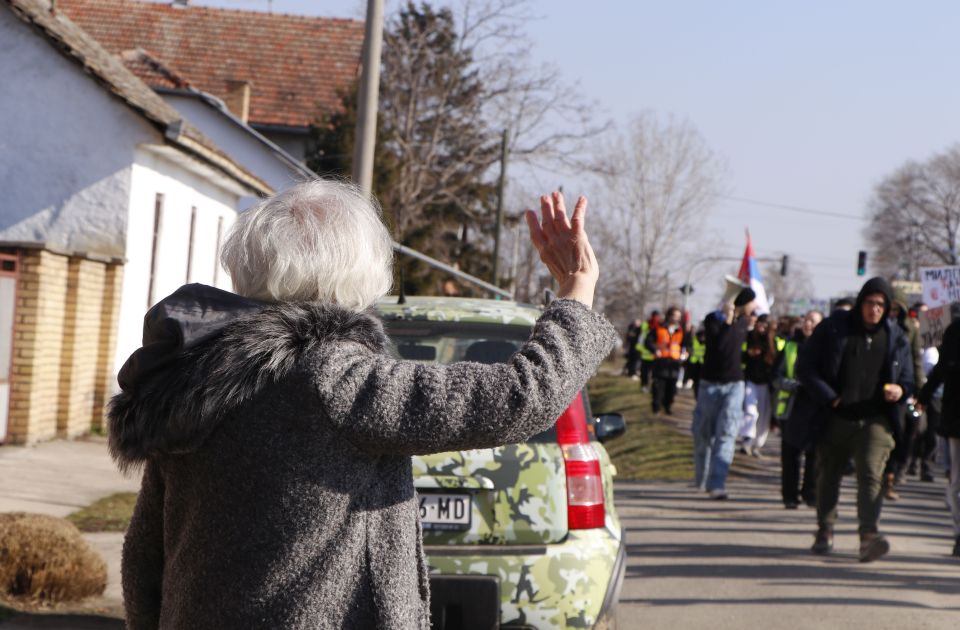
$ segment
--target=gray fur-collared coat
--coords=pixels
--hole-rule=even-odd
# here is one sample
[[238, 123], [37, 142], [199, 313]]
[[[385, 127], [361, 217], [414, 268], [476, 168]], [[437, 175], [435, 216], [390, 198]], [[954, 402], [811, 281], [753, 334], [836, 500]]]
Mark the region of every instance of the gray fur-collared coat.
[[506, 364], [433, 366], [394, 360], [385, 351], [386, 337], [377, 318], [324, 304], [263, 305], [201, 285], [188, 285], [153, 308], [145, 320], [144, 347], [132, 356], [119, 375], [123, 391], [112, 400], [109, 423], [111, 450], [122, 468], [145, 467], [142, 488], [123, 549], [123, 588], [128, 628], [278, 629], [283, 628], [429, 628], [429, 591], [411, 469], [410, 455], [499, 445], [521, 441], [551, 425], [618, 340], [610, 323], [574, 300], [558, 300], [546, 308], [529, 341]]

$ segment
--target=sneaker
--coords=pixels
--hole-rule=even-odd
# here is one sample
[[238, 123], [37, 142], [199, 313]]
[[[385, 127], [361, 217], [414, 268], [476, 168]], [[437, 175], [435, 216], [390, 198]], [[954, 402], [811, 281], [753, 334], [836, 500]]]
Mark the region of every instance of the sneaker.
[[798, 509], [799, 505], [799, 502], [795, 501], [785, 501], [784, 504], [784, 508], [790, 510], [794, 510]]
[[815, 535], [815, 541], [811, 548], [811, 550], [814, 554], [821, 555], [829, 554], [833, 549], [833, 532], [832, 528], [826, 527], [820, 527]]
[[753, 447], [751, 450], [750, 455], [755, 458], [760, 459], [764, 459], [764, 456], [760, 447]]
[[952, 556], [956, 557], [960, 557], [960, 536], [959, 534], [956, 538], [955, 545], [952, 552]]
[[717, 488], [709, 491], [709, 495], [710, 499], [715, 500], [725, 500], [729, 498], [725, 490], [721, 488]]
[[882, 536], [875, 533], [862, 534], [859, 551], [859, 562], [871, 562], [878, 559], [886, 554], [890, 551], [890, 543]]
[[934, 482], [934, 476], [927, 470], [923, 470], [920, 474], [919, 478], [921, 482]]

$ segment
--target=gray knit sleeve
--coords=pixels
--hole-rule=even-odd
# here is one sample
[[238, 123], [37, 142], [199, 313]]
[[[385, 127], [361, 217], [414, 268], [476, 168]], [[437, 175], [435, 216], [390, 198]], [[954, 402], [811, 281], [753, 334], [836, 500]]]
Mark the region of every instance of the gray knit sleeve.
[[519, 442], [550, 427], [619, 341], [613, 326], [602, 316], [576, 301], [563, 299], [550, 304], [537, 322], [530, 339], [504, 364], [487, 365], [466, 362], [440, 366], [393, 359], [350, 342], [331, 342], [316, 354], [312, 370], [323, 413], [357, 447], [372, 452], [420, 454], [496, 446]]

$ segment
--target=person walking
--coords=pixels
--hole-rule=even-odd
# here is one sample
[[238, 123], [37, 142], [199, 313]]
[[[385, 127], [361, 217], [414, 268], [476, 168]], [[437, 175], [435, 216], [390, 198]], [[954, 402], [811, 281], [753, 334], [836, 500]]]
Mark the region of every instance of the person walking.
[[[928, 405], [924, 406], [918, 402], [916, 408], [925, 420], [924, 425], [918, 433], [914, 442], [914, 459], [908, 468], [908, 474], [916, 474], [916, 463], [919, 459], [919, 480], [923, 482], [934, 482], [933, 465], [935, 459], [937, 447], [937, 437], [940, 431], [942, 412], [942, 393], [943, 388], [942, 383], [935, 391]], [[937, 347], [930, 347], [925, 349], [922, 358], [922, 368], [925, 375], [929, 375], [933, 368], [939, 362], [939, 351]]]
[[[805, 315], [800, 328], [784, 345], [783, 351], [779, 355], [773, 381], [777, 391], [776, 416], [781, 426], [783, 437], [781, 445], [781, 495], [785, 509], [797, 509], [801, 500], [809, 506], [815, 506], [816, 468], [816, 458], [812, 442], [808, 441], [805, 448], [796, 448], [786, 437], [789, 427], [789, 418], [796, 400], [799, 382], [796, 378], [796, 363], [803, 346], [823, 319], [822, 312], [812, 310]], [[801, 481], [801, 462], [802, 466], [802, 484]]]
[[393, 272], [392, 240], [374, 200], [349, 183], [313, 179], [265, 199], [238, 217], [220, 255], [238, 293], [189, 284], [151, 308], [144, 321], [144, 346], [130, 357], [118, 375], [122, 391], [112, 401], [109, 413], [110, 451], [124, 471], [143, 467], [142, 485], [123, 546], [122, 581], [127, 628], [287, 628], [397, 628], [426, 630], [430, 627], [428, 578], [411, 467], [411, 455], [513, 444], [550, 427], [619, 340], [611, 324], [591, 308], [599, 269], [584, 228], [587, 199], [581, 197], [569, 218], [559, 192], [541, 199], [542, 220], [526, 215], [534, 245], [559, 286], [559, 298], [545, 308], [526, 343], [506, 363], [431, 365], [392, 358], [382, 323], [367, 310], [390, 289]]
[[773, 409], [771, 398], [771, 385], [778, 352], [775, 335], [775, 327], [771, 326], [769, 315], [763, 314], [758, 317], [752, 330], [748, 332], [743, 353], [745, 389], [743, 416], [739, 435], [742, 439], [741, 453], [760, 458], [769, 433]]
[[[914, 441], [920, 429], [921, 415], [914, 407], [915, 398], [909, 397], [902, 409], [904, 430], [898, 434], [896, 444], [885, 468], [884, 483], [885, 498], [892, 501], [898, 500], [899, 496], [896, 487], [902, 483], [906, 472], [908, 461], [914, 447]], [[909, 317], [905, 300], [894, 294], [889, 317], [902, 330], [910, 345], [915, 381], [913, 391], [918, 392], [926, 380], [922, 366], [922, 356], [923, 350], [920, 336], [918, 319]]]
[[796, 372], [804, 395], [798, 399], [789, 423], [823, 423], [817, 446], [817, 530], [811, 550], [818, 555], [832, 552], [841, 480], [850, 457], [854, 459], [857, 482], [857, 508], [860, 562], [871, 562], [889, 552], [890, 545], [878, 528], [883, 499], [883, 471], [902, 426], [902, 404], [913, 392], [914, 377], [909, 343], [899, 326], [888, 318], [891, 305], [891, 291], [885, 279], [877, 277], [865, 282], [851, 311], [836, 311], [816, 328], [798, 357]]
[[940, 410], [939, 434], [947, 440], [950, 464], [949, 471], [949, 481], [946, 491], [946, 498], [952, 515], [955, 540], [952, 556], [960, 558], [960, 318], [955, 318], [945, 330], [937, 362], [928, 375], [927, 381], [917, 397], [921, 409], [926, 408], [928, 414], [939, 402]]
[[645, 392], [649, 391], [655, 357], [654, 353], [650, 350], [647, 344], [647, 340], [651, 332], [660, 326], [661, 318], [660, 311], [654, 310], [646, 321], [642, 325], [641, 332], [636, 347], [640, 357], [640, 381], [641, 391]]
[[625, 336], [623, 347], [625, 355], [625, 364], [622, 371], [624, 375], [636, 380], [638, 379], [637, 372], [638, 365], [640, 358], [638, 344], [641, 338], [643, 327], [643, 322], [639, 319], [634, 319], [628, 326]]
[[651, 401], [653, 414], [658, 414], [662, 408], [667, 415], [672, 415], [672, 405], [675, 398], [681, 368], [689, 353], [689, 340], [682, 325], [682, 313], [678, 307], [670, 307], [666, 312], [666, 320], [648, 333], [646, 341], [647, 348], [654, 356], [652, 391]]
[[692, 427], [694, 442], [694, 462], [695, 486], [707, 491], [712, 499], [722, 500], [727, 498], [726, 478], [734, 456], [736, 435], [741, 421], [744, 395], [744, 378], [741, 363], [742, 347], [747, 334], [756, 295], [752, 289], [745, 288], [737, 296], [733, 303], [725, 305], [724, 309], [710, 314], [704, 319], [705, 341], [706, 349]]

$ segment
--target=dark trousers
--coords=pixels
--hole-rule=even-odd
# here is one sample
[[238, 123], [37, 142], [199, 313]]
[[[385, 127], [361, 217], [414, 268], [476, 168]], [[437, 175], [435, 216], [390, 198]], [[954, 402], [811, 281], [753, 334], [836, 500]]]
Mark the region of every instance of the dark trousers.
[[624, 370], [627, 376], [632, 376], [636, 375], [639, 361], [639, 352], [634, 348], [632, 348], [627, 352]]
[[904, 409], [900, 412], [904, 414], [902, 426], [905, 428], [900, 434], [892, 451], [886, 466], [884, 472], [888, 474], [893, 473], [899, 482], [905, 472], [909, 459], [914, 447], [914, 440], [916, 436], [919, 423], [919, 418], [915, 417]]
[[817, 516], [819, 526], [832, 529], [837, 519], [837, 508], [843, 472], [850, 458], [854, 459], [857, 482], [857, 513], [860, 533], [876, 533], [883, 500], [882, 492], [884, 468], [894, 447], [892, 430], [886, 417], [863, 420], [849, 420], [832, 416], [828, 421], [817, 448]]
[[913, 456], [920, 461], [921, 469], [921, 474], [931, 474], [931, 467], [935, 458], [937, 443], [936, 437], [941, 421], [941, 399], [932, 399], [926, 410], [926, 425], [923, 431], [918, 431], [914, 441]]
[[652, 374], [652, 404], [653, 412], [656, 413], [662, 408], [670, 414], [677, 389], [677, 382], [681, 365], [680, 361], [660, 358], [654, 362]]
[[655, 414], [662, 408], [669, 413], [671, 411], [677, 388], [676, 377], [664, 377], [654, 376], [652, 386], [652, 409]]
[[[790, 503], [800, 504], [801, 500], [809, 505], [815, 501], [816, 475], [816, 458], [814, 449], [805, 451], [783, 441], [781, 451], [781, 489], [782, 499], [785, 504]], [[801, 482], [801, 467], [803, 473]]]
[[696, 399], [699, 389], [700, 375], [702, 363], [693, 363], [687, 362], [685, 368], [686, 378], [692, 381], [693, 385], [694, 398]]
[[646, 387], [650, 385], [652, 369], [653, 369], [653, 360], [641, 360], [640, 367], [641, 387]]

